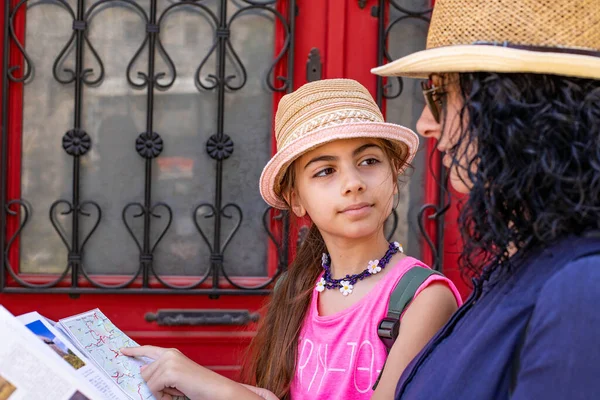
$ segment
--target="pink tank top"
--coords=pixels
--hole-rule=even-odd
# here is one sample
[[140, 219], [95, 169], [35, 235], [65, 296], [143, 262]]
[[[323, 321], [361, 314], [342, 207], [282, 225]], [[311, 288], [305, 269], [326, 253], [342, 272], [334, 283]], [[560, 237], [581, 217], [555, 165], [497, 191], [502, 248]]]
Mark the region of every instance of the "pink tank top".
[[[314, 290], [309, 309], [302, 326], [298, 346], [298, 357], [295, 375], [291, 387], [291, 400], [308, 399], [343, 399], [347, 400], [362, 399], [370, 399], [373, 392], [372, 388], [383, 367], [387, 355], [385, 347], [377, 335], [378, 324], [387, 312], [389, 298], [394, 287], [404, 274], [415, 265], [426, 267], [423, 263], [413, 257], [405, 257], [395, 265], [385, 278], [381, 281], [357, 303], [333, 315], [319, 317], [317, 304], [318, 292]], [[446, 283], [453, 293], [459, 306], [463, 303], [455, 285], [447, 278], [434, 274], [418, 288], [417, 295], [433, 282], [442, 281]]]

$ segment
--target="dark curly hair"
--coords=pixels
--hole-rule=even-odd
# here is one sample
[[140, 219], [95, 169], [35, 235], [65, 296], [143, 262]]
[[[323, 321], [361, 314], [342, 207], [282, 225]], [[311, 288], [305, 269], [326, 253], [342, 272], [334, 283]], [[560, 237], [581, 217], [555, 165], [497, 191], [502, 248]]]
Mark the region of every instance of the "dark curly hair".
[[[451, 151], [453, 167], [463, 168], [472, 190], [461, 206], [459, 221], [464, 244], [459, 263], [465, 273], [481, 274], [484, 265], [491, 266], [485, 270], [511, 270], [508, 247], [515, 246], [518, 253], [525, 254], [535, 247], [550, 245], [555, 240], [569, 234], [579, 234], [590, 229], [598, 229], [600, 222], [600, 81], [551, 75], [482, 73], [460, 73], [459, 85], [464, 104], [461, 113], [461, 129], [458, 141]], [[475, 151], [468, 154], [467, 148], [471, 143]]]

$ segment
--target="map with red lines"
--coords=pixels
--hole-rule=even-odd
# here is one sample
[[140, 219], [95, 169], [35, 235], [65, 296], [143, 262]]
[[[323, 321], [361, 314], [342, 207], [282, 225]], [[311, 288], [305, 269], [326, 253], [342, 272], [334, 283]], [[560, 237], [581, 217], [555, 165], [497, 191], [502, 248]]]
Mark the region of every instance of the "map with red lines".
[[138, 346], [138, 344], [127, 336], [110, 321], [98, 308], [88, 312], [60, 320], [61, 328], [77, 343], [79, 348], [103, 370], [130, 398], [142, 400], [155, 399], [140, 374], [140, 367], [147, 363], [140, 360], [122, 355], [118, 350], [123, 347]]

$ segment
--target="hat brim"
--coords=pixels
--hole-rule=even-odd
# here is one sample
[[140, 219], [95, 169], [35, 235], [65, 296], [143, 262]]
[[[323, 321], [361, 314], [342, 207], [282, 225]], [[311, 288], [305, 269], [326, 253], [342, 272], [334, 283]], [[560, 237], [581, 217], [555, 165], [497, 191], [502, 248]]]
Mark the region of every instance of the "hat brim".
[[418, 136], [411, 130], [402, 126], [390, 123], [366, 122], [330, 126], [316, 130], [292, 142], [276, 153], [264, 168], [260, 178], [260, 191], [263, 198], [270, 206], [279, 209], [287, 209], [287, 204], [275, 191], [275, 186], [279, 185], [284, 171], [291, 163], [303, 154], [323, 144], [342, 139], [368, 138], [385, 139], [406, 148], [406, 163], [411, 162], [418, 148], [419, 142]]
[[545, 52], [488, 45], [456, 45], [429, 49], [414, 53], [382, 66], [372, 69], [372, 73], [382, 76], [398, 76], [427, 79], [433, 73], [470, 72], [527, 73], [549, 74], [594, 79], [600, 79], [600, 57], [562, 52], [558, 48], [557, 52]]

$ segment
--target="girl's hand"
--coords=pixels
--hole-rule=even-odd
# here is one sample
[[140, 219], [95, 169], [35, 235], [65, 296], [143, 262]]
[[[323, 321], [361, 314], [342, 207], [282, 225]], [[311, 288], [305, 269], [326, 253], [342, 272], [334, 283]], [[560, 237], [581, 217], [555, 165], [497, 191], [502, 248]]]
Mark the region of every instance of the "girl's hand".
[[264, 399], [257, 394], [237, 383], [195, 363], [176, 349], [168, 349], [152, 346], [141, 346], [120, 349], [123, 355], [135, 357], [148, 357], [156, 361], [142, 367], [141, 375], [156, 398], [160, 400], [172, 400], [176, 396], [184, 394], [192, 400], [200, 400], [207, 399], [216, 400], [220, 399], [255, 400]]

